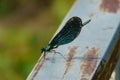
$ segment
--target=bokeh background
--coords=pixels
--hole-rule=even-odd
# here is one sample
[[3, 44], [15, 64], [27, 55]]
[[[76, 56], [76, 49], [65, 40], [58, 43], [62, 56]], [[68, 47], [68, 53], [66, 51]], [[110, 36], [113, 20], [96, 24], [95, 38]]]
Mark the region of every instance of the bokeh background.
[[40, 48], [44, 47], [49, 41], [52, 37], [55, 32], [59, 26], [61, 22], [73, 4], [74, 2], [74, 0], [0, 0], [0, 80], [25, 80], [31, 71], [35, 64], [39, 58], [41, 54], [40, 53]]

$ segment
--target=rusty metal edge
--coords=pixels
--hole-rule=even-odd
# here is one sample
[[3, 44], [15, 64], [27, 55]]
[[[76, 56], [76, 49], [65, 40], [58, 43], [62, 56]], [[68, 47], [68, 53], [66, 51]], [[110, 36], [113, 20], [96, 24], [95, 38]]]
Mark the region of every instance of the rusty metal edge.
[[[120, 47], [120, 31], [115, 31], [118, 32], [114, 35], [114, 39], [113, 37], [114, 40], [116, 36], [115, 35], [117, 35], [117, 39], [116, 39], [114, 44], [112, 48], [114, 49], [110, 50], [109, 60], [108, 58], [105, 62], [105, 64], [103, 64], [104, 62], [102, 64], [103, 59], [101, 62], [101, 64], [99, 64], [98, 69], [101, 70], [98, 70], [96, 70], [94, 75], [93, 76], [92, 80], [109, 80], [113, 71], [115, 68], [119, 59], [119, 53], [120, 49], [119, 51]], [[119, 28], [120, 27], [120, 23], [118, 27]], [[120, 29], [118, 29], [116, 30], [120, 30]], [[100, 68], [102, 66], [102, 68], [101, 69]]]

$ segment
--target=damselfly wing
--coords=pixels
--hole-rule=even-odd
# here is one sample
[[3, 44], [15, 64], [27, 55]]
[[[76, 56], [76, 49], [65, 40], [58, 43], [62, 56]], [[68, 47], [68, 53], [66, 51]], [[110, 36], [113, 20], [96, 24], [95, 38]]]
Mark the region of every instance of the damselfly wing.
[[48, 45], [46, 47], [41, 49], [42, 52], [44, 52], [44, 57], [45, 55], [45, 54], [48, 50], [48, 52], [54, 49], [55, 48], [56, 48], [61, 45], [67, 44], [71, 42], [79, 35], [81, 30], [84, 25], [88, 24], [91, 20], [89, 20], [82, 24], [82, 20], [78, 17], [75, 16], [75, 17], [70, 18], [66, 23], [64, 27], [59, 31], [61, 32], [58, 32]]

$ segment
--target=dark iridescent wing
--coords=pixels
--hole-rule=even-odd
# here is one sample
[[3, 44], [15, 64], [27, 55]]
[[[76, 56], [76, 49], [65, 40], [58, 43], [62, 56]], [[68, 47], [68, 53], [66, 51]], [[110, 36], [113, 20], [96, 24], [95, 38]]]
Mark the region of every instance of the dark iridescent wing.
[[53, 46], [53, 47], [56, 46], [57, 46], [69, 43], [73, 41], [79, 34], [81, 30], [82, 26], [82, 22], [80, 18], [78, 17], [71, 17], [73, 18], [69, 19], [65, 25], [61, 30], [53, 39], [49, 44]]

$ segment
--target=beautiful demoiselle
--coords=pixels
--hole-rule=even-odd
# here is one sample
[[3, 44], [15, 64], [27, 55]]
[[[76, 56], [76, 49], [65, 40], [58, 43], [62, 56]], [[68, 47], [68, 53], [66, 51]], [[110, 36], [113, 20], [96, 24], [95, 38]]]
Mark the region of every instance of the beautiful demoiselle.
[[54, 49], [61, 45], [67, 44], [71, 42], [78, 36], [80, 32], [82, 27], [89, 23], [91, 20], [89, 20], [85, 22], [82, 24], [82, 20], [78, 17], [75, 16], [71, 18], [66, 22], [65, 26], [64, 26], [55, 36], [46, 47], [41, 49], [41, 53], [44, 52], [44, 59], [47, 51], [48, 52], [54, 51], [54, 53], [57, 53], [63, 55], [61, 53], [57, 52], [54, 50], [52, 49]]

